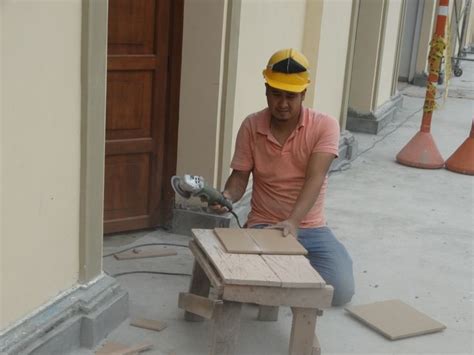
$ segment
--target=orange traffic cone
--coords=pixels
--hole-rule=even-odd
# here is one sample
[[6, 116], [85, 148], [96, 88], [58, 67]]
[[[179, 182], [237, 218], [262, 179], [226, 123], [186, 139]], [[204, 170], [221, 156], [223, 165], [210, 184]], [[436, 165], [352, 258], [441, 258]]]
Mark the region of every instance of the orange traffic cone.
[[435, 84], [438, 80], [441, 60], [445, 46], [444, 39], [449, 0], [439, 0], [438, 15], [436, 21], [436, 30], [432, 37], [429, 59], [429, 63], [430, 71], [428, 81], [423, 112], [422, 123], [419, 131], [396, 156], [397, 162], [404, 165], [420, 168], [433, 169], [442, 168], [444, 165], [444, 161], [430, 132], [432, 115], [435, 108], [435, 104], [436, 88]]
[[473, 120], [470, 135], [449, 158], [446, 162], [446, 169], [463, 174], [474, 175], [474, 118]]
[[397, 155], [396, 158], [397, 162], [404, 165], [420, 168], [431, 169], [438, 169], [443, 167], [445, 162], [437, 147], [433, 137], [430, 132], [419, 131], [406, 145]]

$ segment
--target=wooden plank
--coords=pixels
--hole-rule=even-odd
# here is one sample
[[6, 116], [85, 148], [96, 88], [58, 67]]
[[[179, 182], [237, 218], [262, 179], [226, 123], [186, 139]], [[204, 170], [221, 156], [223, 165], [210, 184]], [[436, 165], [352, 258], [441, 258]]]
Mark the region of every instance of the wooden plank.
[[189, 249], [193, 254], [196, 260], [205, 273], [213, 287], [215, 288], [218, 296], [222, 294], [223, 288], [222, 281], [210, 263], [209, 259], [204, 255], [202, 251], [197, 245], [195, 241], [189, 241]]
[[326, 283], [316, 270], [312, 267], [307, 258], [301, 255], [262, 255], [262, 257], [269, 266], [282, 282], [282, 287], [316, 288], [321, 288], [325, 287]]
[[117, 355], [134, 355], [147, 350], [151, 349], [153, 346], [153, 344], [149, 343], [144, 343], [142, 344], [131, 346], [126, 350], [119, 354], [114, 354]]
[[279, 307], [277, 306], [271, 306], [259, 305], [258, 320], [261, 321], [277, 321], [278, 319], [279, 311]]
[[212, 300], [208, 298], [189, 293], [185, 293], [181, 292], [179, 295], [178, 307], [192, 313], [200, 316], [207, 319], [212, 319], [215, 311], [218, 307], [222, 306], [223, 301], [219, 300]]
[[128, 346], [124, 345], [125, 344], [118, 343], [111, 341], [107, 341], [102, 347], [95, 352], [96, 355], [107, 355], [120, 353], [128, 349]]
[[[195, 259], [192, 276], [190, 283], [189, 292], [196, 295], [207, 297], [209, 294], [210, 286], [210, 282], [202, 268], [199, 263]], [[190, 321], [202, 321], [205, 319], [200, 316], [190, 312], [186, 311], [184, 316], [185, 320]]]
[[281, 286], [281, 281], [259, 255], [243, 254], [233, 254], [227, 253], [213, 231], [214, 230], [194, 229], [192, 231], [198, 244], [212, 263], [221, 277], [224, 284], [237, 285], [251, 285], [274, 286]]
[[292, 325], [290, 338], [289, 355], [312, 355], [313, 351], [313, 342], [315, 334], [316, 318], [317, 318], [316, 309], [310, 308], [306, 308], [292, 307], [293, 315]]
[[131, 320], [130, 325], [133, 326], [150, 330], [160, 331], [166, 328], [167, 324], [164, 322], [160, 321], [141, 318], [137, 319], [135, 319]]
[[398, 300], [388, 300], [364, 305], [352, 306], [345, 308], [351, 315], [362, 322], [391, 340], [395, 340], [409, 337], [431, 333], [444, 330], [446, 326], [412, 307]]
[[297, 239], [291, 236], [284, 237], [282, 231], [278, 229], [246, 229], [246, 231], [260, 248], [262, 254], [270, 254], [293, 255], [306, 255], [307, 251], [297, 240]]
[[283, 288], [271, 287], [253, 286], [231, 285], [226, 285], [224, 289], [223, 300], [230, 300], [245, 303], [253, 303], [261, 305], [274, 306], [291, 306], [313, 308], [330, 308], [333, 295], [333, 287], [329, 285], [323, 288], [314, 288], [310, 289], [300, 288]]
[[150, 343], [145, 343], [133, 346], [128, 346], [120, 343], [112, 342], [108, 342], [94, 354], [99, 355], [134, 355], [152, 348], [153, 345]]
[[217, 236], [227, 252], [230, 253], [261, 254], [261, 249], [252, 238], [249, 234], [246, 233], [245, 229], [219, 228], [216, 228], [214, 231]]
[[220, 309], [216, 312], [216, 316], [211, 326], [210, 347], [210, 355], [233, 355], [235, 351], [237, 342], [237, 337], [239, 333], [241, 308], [242, 304], [238, 302], [228, 302], [226, 301]]
[[228, 253], [251, 254], [269, 254], [292, 255], [303, 255], [307, 254], [307, 250], [293, 237], [284, 237], [282, 231], [277, 229], [249, 229], [215, 228], [215, 234], [224, 247], [223, 249]]
[[169, 249], [163, 248], [159, 250], [152, 250], [146, 251], [138, 249], [136, 250], [131, 250], [116, 254], [113, 256], [118, 260], [138, 259], [143, 258], [170, 256], [177, 255], [177, 251], [174, 249]]

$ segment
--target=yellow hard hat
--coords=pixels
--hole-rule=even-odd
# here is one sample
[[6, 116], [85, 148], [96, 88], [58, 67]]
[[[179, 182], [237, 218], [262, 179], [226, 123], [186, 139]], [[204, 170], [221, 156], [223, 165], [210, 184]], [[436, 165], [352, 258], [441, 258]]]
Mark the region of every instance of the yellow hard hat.
[[263, 75], [268, 85], [277, 89], [292, 92], [301, 92], [306, 89], [310, 82], [308, 69], [309, 65], [307, 58], [300, 52], [291, 48], [280, 50], [273, 54], [269, 60], [266, 69], [263, 70]]

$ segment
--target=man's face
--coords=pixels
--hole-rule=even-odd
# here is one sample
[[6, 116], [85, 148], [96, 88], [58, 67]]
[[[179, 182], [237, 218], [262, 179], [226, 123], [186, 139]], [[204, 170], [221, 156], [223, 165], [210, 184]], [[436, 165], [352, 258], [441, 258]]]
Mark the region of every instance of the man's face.
[[304, 99], [306, 90], [300, 93], [289, 92], [274, 88], [266, 84], [266, 94], [268, 106], [270, 110], [271, 114], [273, 118], [279, 121], [283, 121], [298, 120], [300, 114], [302, 103]]

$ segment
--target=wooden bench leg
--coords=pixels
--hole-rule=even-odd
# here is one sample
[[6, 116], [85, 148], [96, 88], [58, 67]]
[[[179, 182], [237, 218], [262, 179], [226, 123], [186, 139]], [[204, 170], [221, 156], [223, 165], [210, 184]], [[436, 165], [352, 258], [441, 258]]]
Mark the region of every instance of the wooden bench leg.
[[235, 351], [240, 324], [240, 316], [242, 304], [238, 302], [224, 301], [222, 307], [219, 307], [215, 313], [211, 328], [210, 345], [210, 355], [232, 355]]
[[[189, 292], [196, 295], [206, 297], [209, 295], [210, 283], [208, 278], [204, 271], [201, 267], [198, 262], [195, 261], [194, 264], [192, 276], [190, 283]], [[185, 311], [184, 318], [188, 321], [202, 321], [205, 319], [202, 317], [187, 311]]]
[[317, 314], [317, 309], [307, 308], [292, 307], [293, 317], [290, 340], [289, 353], [291, 355], [312, 355], [313, 351], [313, 343], [315, 335], [315, 330]]
[[263, 321], [276, 321], [278, 320], [279, 308], [278, 306], [271, 306], [259, 305], [259, 307], [258, 320]]

